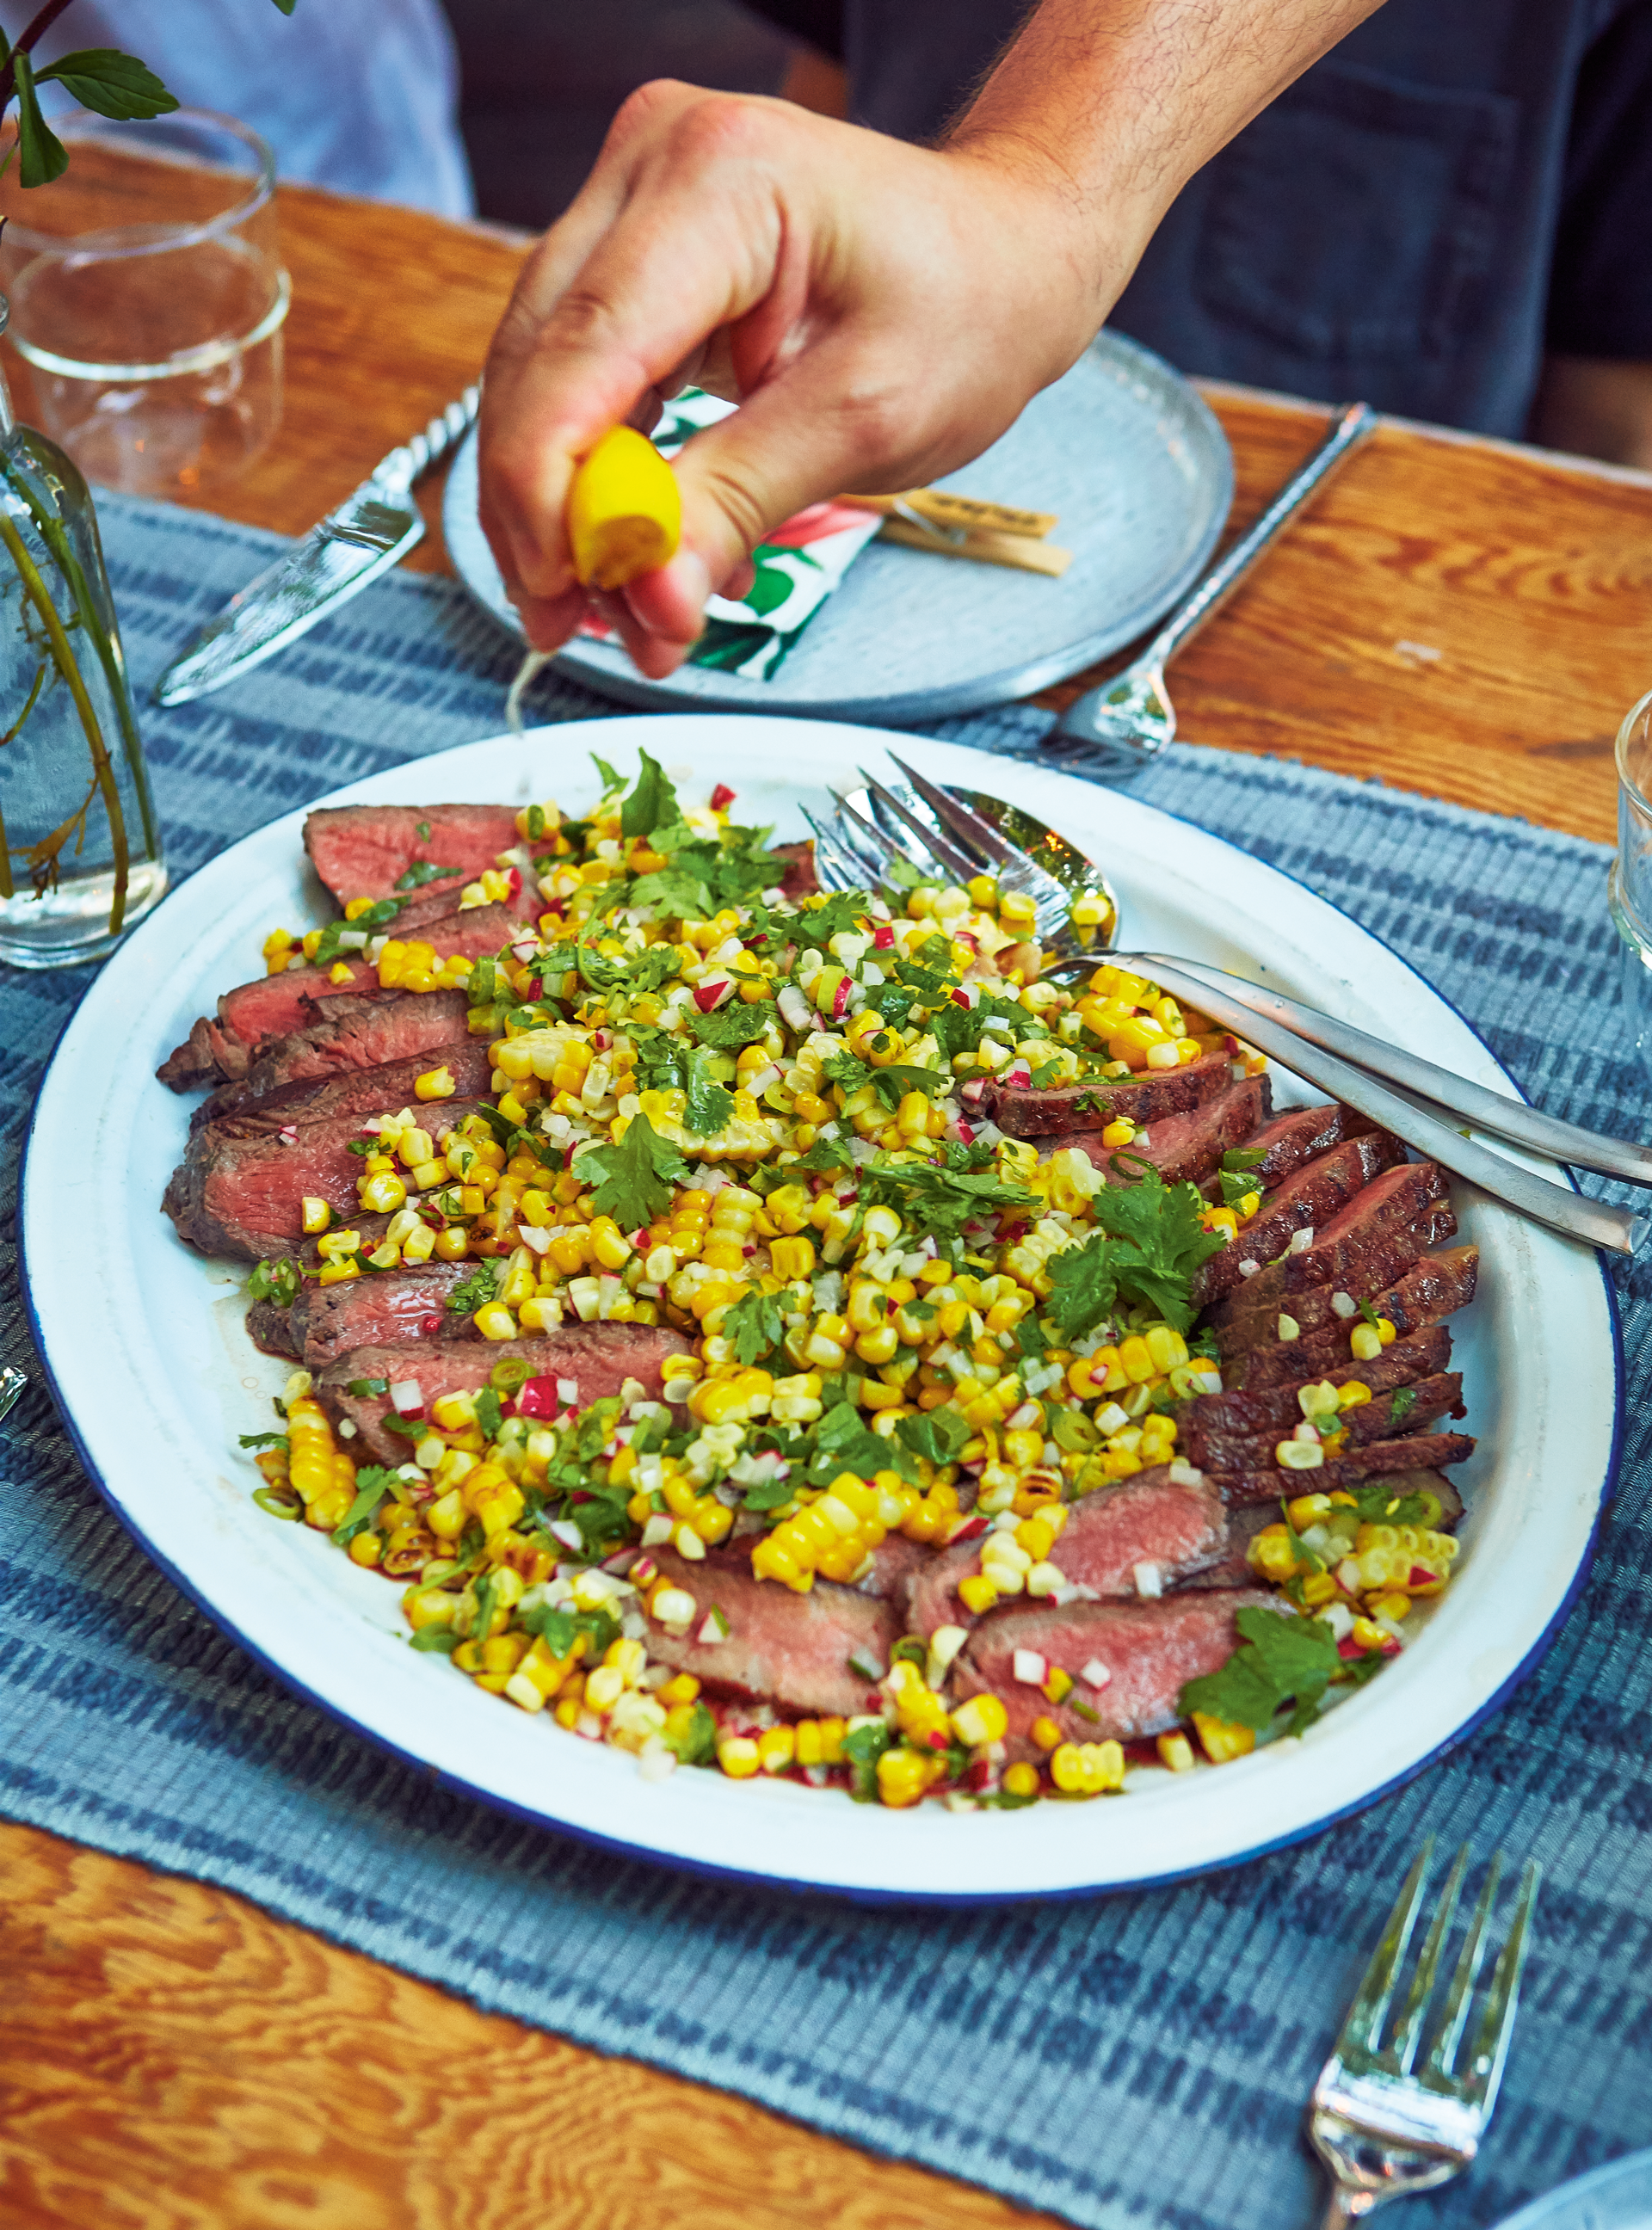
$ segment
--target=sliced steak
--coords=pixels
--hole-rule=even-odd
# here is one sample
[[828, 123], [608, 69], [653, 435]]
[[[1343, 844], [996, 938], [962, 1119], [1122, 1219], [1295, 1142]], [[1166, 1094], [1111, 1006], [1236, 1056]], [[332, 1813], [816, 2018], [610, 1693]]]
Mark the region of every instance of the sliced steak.
[[1007, 1135], [1034, 1138], [1055, 1132], [1090, 1130], [1113, 1119], [1127, 1118], [1139, 1126], [1151, 1125], [1162, 1118], [1198, 1107], [1223, 1092], [1234, 1080], [1234, 1057], [1221, 1049], [1174, 1070], [1147, 1070], [1117, 1081], [1092, 1079], [1073, 1085], [1040, 1089], [988, 1082], [982, 1095], [982, 1111]]
[[[360, 1134], [360, 1116], [352, 1112], [311, 1121], [284, 1138], [276, 1112], [261, 1117], [255, 1107], [209, 1126], [190, 1139], [184, 1163], [173, 1173], [162, 1203], [184, 1240], [206, 1254], [257, 1260], [290, 1249], [303, 1235], [302, 1200], [308, 1196], [326, 1199], [341, 1221], [352, 1218], [359, 1205], [356, 1188], [364, 1163], [348, 1147]], [[424, 1109], [424, 1126], [438, 1146], [478, 1102], [455, 1099]]]
[[[1013, 1756], [1039, 1756], [1029, 1743], [1033, 1722], [1047, 1716], [1060, 1728], [1064, 1740], [1082, 1743], [1113, 1739], [1126, 1743], [1165, 1732], [1178, 1723], [1180, 1692], [1188, 1681], [1218, 1670], [1236, 1647], [1236, 1613], [1255, 1606], [1292, 1614], [1279, 1595], [1251, 1588], [1227, 1592], [1195, 1590], [1152, 1602], [1021, 1605], [991, 1612], [974, 1630], [954, 1669], [954, 1689], [960, 1697], [986, 1692], [998, 1695], [1009, 1712], [1008, 1738]], [[1015, 1680], [1012, 1660], [1018, 1648], [1035, 1652], [1074, 1675], [1076, 1685], [1062, 1705], [1050, 1706], [1042, 1690]], [[1082, 1678], [1085, 1666], [1104, 1665], [1112, 1678], [1098, 1691]]]
[[290, 1308], [281, 1309], [268, 1302], [255, 1303], [248, 1313], [248, 1329], [256, 1344], [268, 1352], [293, 1356], [314, 1370], [367, 1345], [403, 1345], [429, 1338], [479, 1338], [470, 1312], [447, 1306], [453, 1291], [474, 1266], [433, 1262], [428, 1265], [364, 1275], [326, 1286], [307, 1279]]
[[1326, 1152], [1343, 1141], [1376, 1127], [1365, 1118], [1336, 1102], [1312, 1107], [1287, 1109], [1242, 1142], [1248, 1150], [1258, 1151], [1262, 1157], [1249, 1172], [1262, 1190], [1270, 1189], [1302, 1164]]
[[818, 893], [820, 887], [816, 873], [813, 840], [802, 840], [771, 847], [772, 854], [787, 863], [779, 885], [784, 897], [795, 906], [803, 897]]
[[[326, 1016], [331, 1002], [348, 995], [352, 1000], [388, 1001], [408, 996], [380, 987], [375, 969], [365, 961], [344, 961], [326, 966], [300, 966], [238, 986], [221, 996], [216, 1019], [203, 1017], [157, 1073], [177, 1091], [247, 1076], [255, 1054], [269, 1041], [287, 1038]], [[445, 916], [420, 932], [442, 958], [457, 956], [474, 959], [497, 952], [517, 927], [505, 906], [489, 905]], [[350, 967], [350, 981], [334, 984], [330, 978], [333, 964]]]
[[[1451, 1342], [1449, 1331], [1443, 1324], [1435, 1324], [1398, 1338], [1369, 1363], [1352, 1359], [1345, 1340], [1340, 1356], [1320, 1371], [1308, 1370], [1257, 1388], [1240, 1387], [1198, 1397], [1180, 1411], [1178, 1444], [1191, 1463], [1203, 1460], [1191, 1451], [1201, 1434], [1240, 1434], [1291, 1428], [1302, 1416], [1297, 1397], [1300, 1387], [1327, 1379], [1337, 1387], [1355, 1381], [1368, 1386], [1374, 1395], [1410, 1383], [1449, 1366]], [[1332, 1329], [1342, 1335], [1346, 1328], [1333, 1318]]]
[[330, 999], [302, 1029], [266, 1043], [252, 1060], [244, 1080], [224, 1085], [197, 1109], [192, 1120], [197, 1124], [297, 1083], [349, 1070], [374, 1067], [423, 1054], [428, 1067], [450, 1047], [461, 1047], [469, 1041], [467, 996], [452, 990], [425, 994], [401, 994], [376, 1000], [349, 995]]
[[1432, 1234], [1441, 1221], [1450, 1226], [1441, 1236], [1455, 1236], [1455, 1220], [1448, 1210], [1434, 1210], [1400, 1233], [1378, 1236], [1365, 1252], [1365, 1266], [1379, 1268], [1383, 1274], [1365, 1292], [1357, 1292], [1329, 1283], [1285, 1294], [1280, 1288], [1283, 1266], [1274, 1266], [1260, 1273], [1207, 1318], [1224, 1364], [1255, 1347], [1269, 1347], [1277, 1342], [1279, 1317], [1283, 1313], [1296, 1321], [1300, 1334], [1315, 1331], [1343, 1317], [1336, 1303], [1369, 1299], [1374, 1305], [1378, 1297], [1394, 1289], [1422, 1261], [1450, 1265], [1457, 1254], [1475, 1258], [1478, 1251], [1471, 1247], [1437, 1256], [1427, 1255], [1420, 1234]]
[[[1367, 1442], [1420, 1432], [1446, 1415], [1462, 1416], [1462, 1375], [1456, 1372], [1438, 1372], [1378, 1395], [1369, 1402], [1344, 1412], [1339, 1422], [1349, 1433], [1349, 1452]], [[1281, 1427], [1248, 1434], [1212, 1432], [1199, 1434], [1197, 1461], [1224, 1475], [1236, 1472], [1248, 1473], [1274, 1465], [1275, 1449], [1301, 1419], [1300, 1409]], [[1316, 1473], [1302, 1474], [1311, 1481]]]
[[[1173, 1481], [1167, 1466], [1159, 1466], [1082, 1498], [1070, 1506], [1066, 1527], [1050, 1556], [1068, 1584], [1107, 1598], [1135, 1595], [1145, 1569], [1161, 1587], [1217, 1559], [1225, 1548], [1225, 1511], [1221, 1493], [1207, 1481]], [[979, 1569], [984, 1535], [935, 1553], [914, 1577], [908, 1595], [910, 1631], [926, 1638], [944, 1624], [971, 1626], [976, 1620], [955, 1593], [958, 1582]]]
[[383, 1421], [392, 1410], [388, 1396], [352, 1396], [349, 1383], [365, 1377], [418, 1383], [425, 1412], [444, 1395], [457, 1391], [475, 1392], [487, 1383], [494, 1364], [509, 1357], [526, 1361], [532, 1375], [572, 1382], [578, 1399], [566, 1405], [581, 1408], [621, 1391], [628, 1378], [640, 1382], [649, 1399], [660, 1398], [661, 1366], [668, 1357], [688, 1351], [686, 1337], [667, 1327], [594, 1324], [569, 1325], [543, 1337], [502, 1342], [436, 1341], [413, 1345], [372, 1345], [354, 1350], [329, 1365], [317, 1380], [317, 1396], [336, 1421], [353, 1422], [363, 1447], [382, 1464], [406, 1461], [409, 1440], [387, 1430]]
[[[1371, 1279], [1369, 1266], [1375, 1245], [1412, 1231], [1435, 1210], [1449, 1210], [1449, 1179], [1436, 1163], [1416, 1161], [1385, 1170], [1325, 1224], [1316, 1227], [1313, 1246], [1282, 1262], [1281, 1288], [1285, 1294], [1328, 1284], [1357, 1296], [1371, 1292], [1383, 1280]], [[1446, 1235], [1436, 1214], [1430, 1221], [1436, 1235]]]
[[1339, 1144], [1329, 1152], [1301, 1166], [1264, 1198], [1256, 1215], [1223, 1251], [1203, 1264], [1194, 1276], [1193, 1292], [1195, 1300], [1204, 1305], [1235, 1289], [1246, 1277], [1242, 1264], [1263, 1265], [1283, 1253], [1294, 1234], [1331, 1223], [1343, 1206], [1404, 1157], [1404, 1148], [1386, 1132], [1373, 1131]]
[[513, 807], [448, 804], [426, 807], [365, 805], [317, 809], [307, 817], [302, 839], [318, 876], [341, 907], [356, 897], [379, 899], [408, 895], [397, 886], [416, 863], [438, 863], [454, 869], [450, 877], [430, 877], [410, 890], [420, 903], [437, 896], [455, 900], [461, 887], [495, 865], [498, 856], [520, 844]]
[[[677, 1637], [650, 1623], [647, 1643], [650, 1658], [694, 1674], [713, 1693], [771, 1704], [785, 1713], [849, 1717], [881, 1708], [874, 1681], [850, 1669], [851, 1655], [886, 1671], [903, 1629], [898, 1603], [857, 1589], [818, 1579], [801, 1595], [772, 1581], [758, 1581], [752, 1571], [749, 1544], [713, 1550], [703, 1562], [687, 1563], [666, 1548], [653, 1552], [661, 1573], [694, 1598], [698, 1614], [687, 1635]], [[731, 1629], [723, 1641], [701, 1642], [695, 1637], [713, 1606], [720, 1611]]]
[[1286, 1471], [1276, 1466], [1215, 1474], [1230, 1507], [1310, 1492], [1329, 1492], [1366, 1479], [1423, 1468], [1435, 1469], [1467, 1460], [1476, 1441], [1468, 1435], [1447, 1432], [1412, 1434], [1399, 1439], [1375, 1441], [1353, 1448], [1311, 1472]]
[[1166, 1183], [1208, 1177], [1229, 1150], [1247, 1142], [1268, 1112], [1271, 1086], [1268, 1076], [1262, 1075], [1231, 1084], [1226, 1091], [1198, 1108], [1162, 1118], [1151, 1126], [1147, 1145], [1133, 1144], [1123, 1150], [1127, 1159], [1115, 1170], [1114, 1158], [1120, 1150], [1105, 1145], [1100, 1130], [1048, 1134], [1039, 1143], [1041, 1159], [1065, 1148], [1081, 1151], [1113, 1184], [1125, 1185], [1139, 1177], [1138, 1160], [1145, 1160], [1158, 1169]]
[[[1477, 1249], [1465, 1248], [1436, 1257], [1424, 1257], [1397, 1286], [1375, 1298], [1373, 1312], [1394, 1323], [1397, 1331], [1407, 1336], [1448, 1317], [1473, 1299], [1477, 1273]], [[1351, 1357], [1350, 1336], [1352, 1322], [1333, 1315], [1320, 1329], [1292, 1340], [1250, 1349], [1224, 1371], [1224, 1382], [1234, 1390], [1249, 1392], [1301, 1382], [1339, 1370]]]
[[[197, 1135], [210, 1132], [215, 1139], [243, 1138], [296, 1127], [301, 1131], [312, 1125], [346, 1115], [362, 1118], [410, 1108], [428, 1130], [425, 1115], [438, 1113], [448, 1101], [420, 1102], [416, 1092], [416, 1080], [436, 1064], [427, 1052], [377, 1067], [334, 1070], [278, 1086], [261, 1095], [244, 1095], [225, 1105], [215, 1106], [218, 1094], [199, 1109], [190, 1128]], [[468, 1038], [441, 1048], [441, 1060], [453, 1073], [456, 1099], [477, 1099], [491, 1091], [493, 1070], [487, 1040]]]

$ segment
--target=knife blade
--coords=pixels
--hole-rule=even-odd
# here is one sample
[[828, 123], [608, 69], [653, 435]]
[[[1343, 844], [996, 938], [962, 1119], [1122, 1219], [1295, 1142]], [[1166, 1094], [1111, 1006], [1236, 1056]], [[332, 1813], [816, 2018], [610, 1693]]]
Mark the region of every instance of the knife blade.
[[167, 707], [200, 698], [277, 654], [392, 568], [423, 538], [425, 529], [411, 493], [415, 481], [463, 435], [476, 417], [480, 384], [471, 386], [421, 432], [388, 454], [350, 497], [234, 596], [163, 674], [153, 692], [156, 703]]

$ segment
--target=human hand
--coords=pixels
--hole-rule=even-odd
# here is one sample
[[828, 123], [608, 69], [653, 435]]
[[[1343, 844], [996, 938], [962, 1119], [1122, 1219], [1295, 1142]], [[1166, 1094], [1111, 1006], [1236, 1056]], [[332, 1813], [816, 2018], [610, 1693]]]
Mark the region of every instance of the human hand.
[[[1061, 168], [1016, 139], [922, 150], [772, 100], [721, 95], [666, 81], [643, 87], [621, 111], [585, 188], [527, 264], [490, 351], [481, 418], [481, 521], [532, 646], [548, 652], [569, 638], [593, 603], [617, 628], [640, 670], [659, 679], [679, 666], [700, 631], [708, 594], [741, 591], [754, 544], [798, 508], [838, 493], [876, 493], [926, 483], [975, 457], [1004, 430], [1032, 395], [1068, 367], [1095, 332], [1140, 249], [1141, 237], [1104, 244]], [[654, 424], [661, 399], [691, 383], [743, 404], [738, 415], [698, 434], [675, 462], [684, 509], [681, 547], [668, 564], [614, 596], [590, 597], [575, 579], [563, 518], [574, 464], [613, 423]]]

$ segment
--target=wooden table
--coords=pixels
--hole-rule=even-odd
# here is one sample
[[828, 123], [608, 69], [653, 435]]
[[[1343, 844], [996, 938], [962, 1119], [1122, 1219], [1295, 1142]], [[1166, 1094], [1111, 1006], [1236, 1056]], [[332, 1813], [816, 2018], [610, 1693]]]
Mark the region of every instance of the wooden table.
[[[1055, 2225], [924, 2170], [874, 2159], [751, 2104], [490, 2015], [208, 1886], [165, 1878], [30, 1829], [0, 1825], [0, 2219], [12, 2230], [414, 2230], [590, 2225], [606, 2230], [776, 2230]], [[1183, 734], [1194, 741], [1287, 756], [1610, 841], [1615, 829], [1611, 735], [1626, 706], [1652, 683], [1652, 477], [1388, 422], [1174, 669]], [[525, 244], [403, 211], [285, 189], [283, 246], [294, 278], [285, 424], [269, 455], [217, 506], [240, 519], [300, 532], [474, 376]], [[1210, 390], [1236, 452], [1238, 529], [1320, 435], [1325, 413], [1242, 390]], [[433, 487], [423, 496], [435, 532], [411, 563], [444, 567]]]

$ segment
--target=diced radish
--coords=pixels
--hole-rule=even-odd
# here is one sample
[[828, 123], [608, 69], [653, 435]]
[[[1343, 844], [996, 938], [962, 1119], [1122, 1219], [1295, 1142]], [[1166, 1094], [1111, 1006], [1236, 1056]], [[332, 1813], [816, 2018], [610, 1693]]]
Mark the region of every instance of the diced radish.
[[853, 980], [846, 974], [836, 984], [833, 996], [832, 1020], [841, 1020], [848, 1008], [853, 987]]
[[960, 1118], [956, 1126], [958, 1140], [967, 1145], [973, 1143], [976, 1135], [973, 1127]]
[[516, 1228], [518, 1241], [537, 1254], [543, 1255], [548, 1247], [551, 1234], [549, 1229], [520, 1223]]
[[538, 1376], [528, 1380], [519, 1389], [515, 1397], [515, 1409], [518, 1415], [529, 1418], [553, 1421], [558, 1413], [557, 1382], [547, 1376]]
[[1042, 1688], [1049, 1676], [1048, 1660], [1040, 1653], [1018, 1647], [1013, 1652], [1012, 1665], [1013, 1678], [1019, 1683]]
[[984, 1516], [969, 1518], [949, 1536], [950, 1544], [972, 1539], [984, 1534], [988, 1530], [989, 1522]]
[[295, 1145], [298, 1139], [298, 1131], [296, 1125], [286, 1125], [281, 1127], [278, 1133], [281, 1142], [285, 1145]]
[[697, 1009], [702, 1013], [714, 1011], [732, 991], [732, 984], [726, 979], [720, 979], [713, 983], [701, 984], [694, 988], [693, 996]]
[[1080, 1677], [1094, 1691], [1100, 1692], [1109, 1685], [1113, 1678], [1110, 1668], [1098, 1658], [1093, 1658], [1083, 1667]]
[[1313, 1245], [1315, 1234], [1313, 1227], [1308, 1226], [1294, 1233], [1287, 1242], [1287, 1252], [1291, 1254], [1299, 1254], [1307, 1252]]
[[732, 803], [737, 794], [726, 783], [719, 783], [712, 792], [709, 802], [711, 810], [722, 811]]
[[424, 1404], [420, 1382], [410, 1379], [392, 1382], [388, 1389], [390, 1401], [400, 1415], [411, 1416], [423, 1413]]
[[428, 1314], [421, 1319], [421, 1336], [435, 1337], [442, 1331], [442, 1317], [439, 1312]]
[[1238, 1264], [1240, 1276], [1249, 1279], [1258, 1273], [1262, 1265], [1252, 1260], [1244, 1260]]
[[519, 963], [526, 963], [537, 957], [540, 947], [536, 940], [520, 940], [510, 946], [513, 956]]
[[794, 984], [788, 983], [779, 991], [778, 1003], [782, 1020], [794, 1031], [803, 1031], [810, 1026], [811, 1015], [806, 998], [801, 990]]
[[1350, 1635], [1338, 1643], [1338, 1653], [1339, 1657], [1345, 1660], [1356, 1659], [1364, 1655], [1365, 1652], [1359, 1644]]
[[702, 1623], [696, 1638], [700, 1643], [708, 1645], [721, 1642], [728, 1638], [731, 1629], [728, 1621], [720, 1609], [713, 1607]]
[[1435, 1584], [1438, 1576], [1424, 1568], [1414, 1565], [1410, 1569], [1408, 1576], [1407, 1585], [1414, 1589], [1423, 1588]]
[[519, 895], [522, 886], [522, 878], [519, 869], [513, 866], [508, 870], [507, 880], [509, 899], [513, 899]]
[[578, 1526], [571, 1520], [562, 1519], [551, 1522], [547, 1530], [564, 1545], [577, 1550], [583, 1547], [583, 1537]]
[[578, 1382], [572, 1379], [558, 1378], [556, 1382], [556, 1389], [558, 1398], [566, 1408], [573, 1408], [578, 1407], [579, 1395]]
[[874, 930], [874, 948], [877, 950], [888, 950], [894, 947], [895, 940], [893, 925], [886, 922], [878, 924]]
[[1004, 1073], [1001, 1080], [1006, 1085], [1013, 1086], [1029, 1086], [1031, 1083], [1031, 1069], [1026, 1062], [1018, 1060], [1010, 1065]]
[[1163, 1594], [1163, 1575], [1159, 1565], [1148, 1561], [1135, 1563], [1133, 1572], [1133, 1582], [1138, 1597], [1145, 1600], [1158, 1599]]
[[951, 995], [951, 1002], [968, 1010], [972, 1003], [962, 988], [953, 989]]

